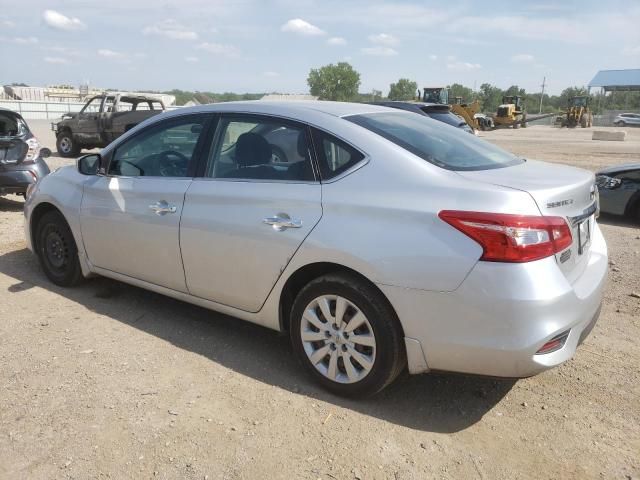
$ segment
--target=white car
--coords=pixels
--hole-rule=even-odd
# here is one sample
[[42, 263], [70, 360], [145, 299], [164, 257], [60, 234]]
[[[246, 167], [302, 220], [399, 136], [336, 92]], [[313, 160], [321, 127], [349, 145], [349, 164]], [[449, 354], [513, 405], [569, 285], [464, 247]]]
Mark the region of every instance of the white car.
[[640, 126], [640, 114], [634, 113], [623, 113], [616, 116], [614, 120], [614, 124], [619, 127], [632, 126]]
[[242, 102], [183, 108], [147, 120], [98, 153], [79, 158], [77, 167], [60, 168], [29, 190], [25, 208], [27, 246], [38, 255], [46, 275], [57, 285], [70, 286], [93, 274], [105, 276], [289, 333], [295, 354], [313, 377], [330, 390], [342, 395], [359, 396], [377, 393], [406, 369], [413, 374], [437, 370], [510, 377], [530, 376], [570, 359], [598, 318], [607, 267], [607, 249], [596, 220], [598, 205], [592, 172], [523, 159], [443, 123], [408, 112], [371, 105], [323, 102]]

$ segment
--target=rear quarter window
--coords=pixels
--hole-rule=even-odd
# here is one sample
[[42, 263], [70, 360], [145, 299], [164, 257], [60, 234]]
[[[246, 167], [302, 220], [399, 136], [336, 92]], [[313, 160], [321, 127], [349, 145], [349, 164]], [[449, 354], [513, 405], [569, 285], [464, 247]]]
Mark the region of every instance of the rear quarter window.
[[346, 171], [360, 162], [365, 158], [364, 154], [341, 140], [325, 132], [313, 129], [312, 134], [322, 180], [328, 180], [337, 176]]

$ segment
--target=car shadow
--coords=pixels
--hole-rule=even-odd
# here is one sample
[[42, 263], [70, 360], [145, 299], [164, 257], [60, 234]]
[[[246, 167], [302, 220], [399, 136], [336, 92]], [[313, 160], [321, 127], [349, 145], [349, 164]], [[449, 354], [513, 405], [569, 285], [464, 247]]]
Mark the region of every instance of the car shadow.
[[601, 213], [598, 219], [598, 223], [614, 226], [633, 228], [636, 228], [640, 227], [640, 222], [627, 216], [616, 215], [605, 213]]
[[60, 288], [48, 281], [40, 269], [36, 258], [26, 249], [0, 254], [0, 272], [16, 280], [8, 289], [9, 293], [20, 292], [36, 286], [58, 294], [97, 313], [126, 324], [171, 343], [179, 348], [199, 354], [239, 373], [270, 385], [417, 430], [444, 433], [451, 433], [466, 429], [482, 419], [511, 389], [517, 380], [511, 379], [498, 379], [450, 374], [432, 374], [405, 377], [375, 397], [363, 400], [351, 400], [332, 395], [315, 384], [295, 361], [287, 336], [262, 327], [106, 278], [95, 278], [76, 288]]
[[0, 211], [5, 212], [15, 212], [22, 211], [24, 206], [24, 201], [17, 201], [10, 198], [0, 196]]

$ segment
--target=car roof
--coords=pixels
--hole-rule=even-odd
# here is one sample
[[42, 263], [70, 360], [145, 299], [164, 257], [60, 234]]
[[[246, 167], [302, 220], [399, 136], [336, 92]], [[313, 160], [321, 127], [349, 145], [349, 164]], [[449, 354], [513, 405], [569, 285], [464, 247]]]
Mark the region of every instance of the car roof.
[[24, 122], [24, 119], [21, 114], [13, 110], [2, 107], [0, 107], [0, 112], [5, 113], [9, 113], [23, 120]]
[[617, 173], [629, 171], [634, 170], [640, 170], [640, 163], [626, 163], [628, 164], [623, 164], [611, 166], [603, 169], [597, 172], [599, 174], [604, 174]]
[[387, 107], [362, 103], [337, 102], [329, 101], [287, 101], [255, 100], [252, 101], [224, 102], [177, 109], [172, 112], [195, 113], [218, 112], [232, 111], [237, 112], [298, 115], [307, 112], [319, 112], [337, 117], [342, 117], [361, 114], [387, 112], [392, 110]]

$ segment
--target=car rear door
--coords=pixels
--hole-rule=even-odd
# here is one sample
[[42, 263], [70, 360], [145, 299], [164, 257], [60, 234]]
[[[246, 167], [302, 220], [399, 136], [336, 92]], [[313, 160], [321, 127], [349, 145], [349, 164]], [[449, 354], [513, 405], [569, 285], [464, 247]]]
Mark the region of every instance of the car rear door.
[[222, 116], [219, 120], [213, 147], [199, 178], [194, 179], [186, 194], [180, 229], [180, 241], [188, 291], [193, 295], [250, 312], [258, 311], [296, 251], [321, 218], [321, 189], [308, 146], [308, 129], [303, 125], [271, 117], [235, 114]]
[[107, 175], [97, 176], [85, 183], [80, 215], [83, 242], [90, 262], [97, 267], [175, 290], [187, 292], [179, 244], [179, 227], [185, 194], [192, 180], [195, 165], [208, 140], [206, 133], [208, 117], [203, 115], [184, 115], [165, 119], [141, 131], [117, 147], [111, 155]]

